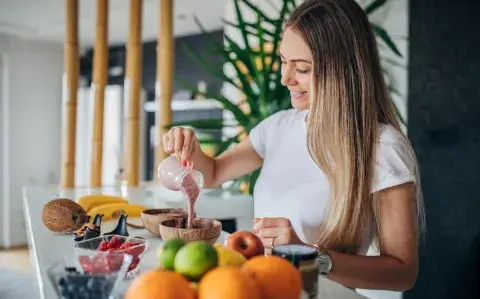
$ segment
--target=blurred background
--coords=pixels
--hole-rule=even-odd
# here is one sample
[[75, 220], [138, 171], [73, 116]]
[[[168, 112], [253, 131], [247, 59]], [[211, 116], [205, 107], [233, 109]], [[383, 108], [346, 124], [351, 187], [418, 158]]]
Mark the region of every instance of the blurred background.
[[[415, 148], [420, 164], [427, 216], [427, 237], [421, 252], [420, 276], [414, 289], [403, 294], [390, 292], [371, 293], [371, 298], [480, 298], [480, 222], [477, 215], [480, 208], [480, 121], [477, 117], [480, 110], [479, 71], [480, 22], [476, 14], [480, 9], [480, 1], [385, 0], [381, 1], [358, 0], [367, 12], [378, 39], [383, 67], [399, 117]], [[255, 124], [278, 110], [289, 108], [289, 100], [285, 89], [279, 85], [278, 58], [274, 51], [278, 42], [277, 29], [300, 0], [251, 0], [237, 8], [233, 0], [175, 0], [173, 19], [174, 44], [173, 61], [172, 125], [186, 125], [195, 128], [205, 150], [214, 156], [242, 139]], [[22, 187], [26, 185], [57, 185], [61, 182], [62, 129], [65, 119], [65, 1], [0, 0], [0, 249], [0, 266], [15, 267], [31, 276], [22, 204]], [[126, 0], [111, 0], [109, 6], [108, 37], [108, 77], [105, 95], [102, 184], [113, 185], [124, 179], [126, 119], [128, 115], [126, 68], [130, 2]], [[95, 0], [81, 0], [79, 8], [79, 83], [77, 105], [75, 186], [89, 186], [95, 98], [92, 84], [97, 4]], [[140, 117], [139, 181], [148, 182], [155, 180], [156, 111], [157, 49], [159, 0], [143, 0]], [[256, 179], [256, 173], [232, 183], [228, 186], [249, 195]], [[250, 88], [266, 78], [270, 83], [265, 91]], [[240, 15], [246, 24], [238, 27]]]

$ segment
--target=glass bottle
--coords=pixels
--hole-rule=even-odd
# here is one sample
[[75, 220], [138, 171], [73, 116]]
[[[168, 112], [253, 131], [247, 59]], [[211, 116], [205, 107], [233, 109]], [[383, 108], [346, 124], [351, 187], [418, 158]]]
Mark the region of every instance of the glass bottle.
[[171, 155], [163, 160], [158, 166], [157, 175], [161, 184], [167, 188], [171, 190], [176, 191], [182, 190], [182, 184], [185, 179], [189, 175], [195, 182], [200, 190], [204, 184], [204, 180], [203, 176], [200, 172], [186, 167], [182, 165], [175, 155]]
[[308, 245], [287, 244], [285, 245], [275, 246], [272, 250], [272, 255], [281, 257], [287, 260], [297, 268], [301, 272], [303, 289], [307, 292], [309, 298], [317, 298], [317, 293], [319, 273], [319, 269], [318, 252], [316, 248]]

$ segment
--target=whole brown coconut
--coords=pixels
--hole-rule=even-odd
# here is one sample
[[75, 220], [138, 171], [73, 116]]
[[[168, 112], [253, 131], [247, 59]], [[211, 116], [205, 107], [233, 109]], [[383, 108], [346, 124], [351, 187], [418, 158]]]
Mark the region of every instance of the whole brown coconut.
[[47, 203], [44, 207], [42, 213], [42, 220], [45, 226], [51, 231], [61, 233], [68, 233], [76, 231], [81, 228], [84, 224], [88, 222], [88, 217], [86, 211], [78, 204], [71, 199], [63, 198], [58, 198]]

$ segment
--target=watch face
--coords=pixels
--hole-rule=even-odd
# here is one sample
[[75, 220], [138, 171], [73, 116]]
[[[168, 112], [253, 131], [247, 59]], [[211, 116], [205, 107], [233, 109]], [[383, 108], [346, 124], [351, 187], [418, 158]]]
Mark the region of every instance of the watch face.
[[329, 273], [332, 267], [332, 262], [330, 256], [325, 254], [321, 254], [318, 256], [319, 266], [319, 271], [322, 273]]

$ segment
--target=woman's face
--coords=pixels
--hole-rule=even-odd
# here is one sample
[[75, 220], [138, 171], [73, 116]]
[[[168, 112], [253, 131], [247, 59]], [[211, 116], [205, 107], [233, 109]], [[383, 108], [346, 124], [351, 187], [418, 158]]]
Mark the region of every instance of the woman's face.
[[284, 33], [279, 49], [282, 64], [281, 73], [282, 75], [281, 84], [287, 87], [290, 91], [292, 105], [295, 109], [304, 110], [308, 109], [309, 105], [309, 100], [310, 82], [312, 71], [312, 55], [309, 48], [301, 36], [291, 29], [289, 27]]

